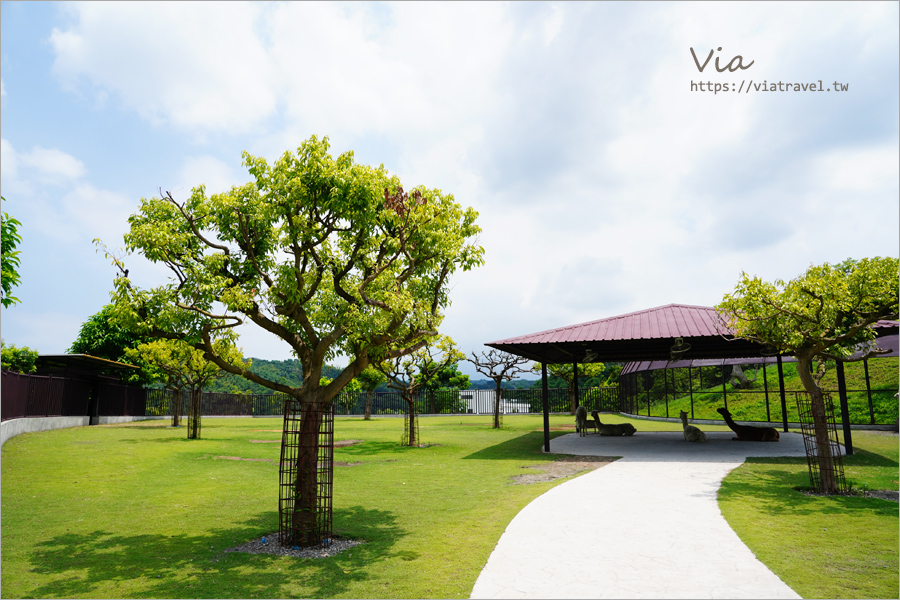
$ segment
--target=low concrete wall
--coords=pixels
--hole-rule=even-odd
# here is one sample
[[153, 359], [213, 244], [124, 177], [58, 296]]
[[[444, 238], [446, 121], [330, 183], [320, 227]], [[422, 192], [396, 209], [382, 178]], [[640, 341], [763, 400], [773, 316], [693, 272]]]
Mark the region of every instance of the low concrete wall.
[[[7, 440], [20, 434], [66, 428], [85, 426], [90, 426], [90, 417], [86, 416], [79, 417], [40, 417], [11, 419], [0, 423], [0, 446], [4, 445]], [[96, 424], [112, 424], [155, 419], [171, 419], [171, 417], [147, 417], [116, 416], [112, 417], [96, 417]]]
[[0, 447], [9, 439], [23, 433], [42, 431], [65, 428], [84, 426], [89, 425], [90, 418], [86, 416], [81, 417], [44, 417], [11, 419], [0, 423]]

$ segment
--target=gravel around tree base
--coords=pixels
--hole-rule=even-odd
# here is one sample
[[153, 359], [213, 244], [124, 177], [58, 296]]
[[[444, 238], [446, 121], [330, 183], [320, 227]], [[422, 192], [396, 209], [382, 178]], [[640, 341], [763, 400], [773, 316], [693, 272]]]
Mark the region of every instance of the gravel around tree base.
[[[275, 532], [255, 539], [242, 545], [227, 549], [225, 552], [240, 552], [256, 554], [268, 554], [301, 558], [326, 558], [332, 556], [363, 543], [360, 541], [336, 537], [332, 537], [332, 543], [328, 545], [322, 545], [304, 548], [282, 546], [279, 541], [279, 533]], [[261, 542], [266, 538], [266, 543]]]

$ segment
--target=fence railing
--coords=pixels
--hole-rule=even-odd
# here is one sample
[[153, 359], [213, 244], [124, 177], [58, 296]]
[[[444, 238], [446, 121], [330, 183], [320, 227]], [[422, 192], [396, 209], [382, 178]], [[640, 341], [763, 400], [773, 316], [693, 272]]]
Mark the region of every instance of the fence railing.
[[[440, 390], [421, 392], [415, 396], [416, 412], [420, 414], [493, 414], [495, 401], [495, 390]], [[203, 393], [201, 403], [201, 411], [204, 416], [252, 416], [283, 415], [285, 394], [237, 394]], [[503, 390], [500, 407], [503, 414], [543, 412], [541, 390], [522, 390]], [[164, 390], [147, 390], [146, 414], [156, 416], [171, 415], [181, 401], [181, 414], [185, 414], [189, 401], [188, 394]], [[618, 388], [588, 388], [579, 391], [579, 402], [590, 410], [605, 411], [619, 411]], [[399, 392], [373, 392], [370, 399], [372, 415], [401, 414], [407, 412], [408, 405]], [[368, 393], [341, 392], [334, 401], [336, 415], [364, 415]], [[550, 389], [548, 393], [550, 412], [569, 412], [570, 401], [567, 389]]]
[[93, 380], [70, 377], [31, 375], [3, 371], [1, 376], [2, 399], [0, 410], [3, 420], [24, 417], [75, 416], [144, 416], [147, 390], [106, 380]]
[[[736, 420], [750, 422], [782, 422], [785, 416], [777, 381], [756, 381], [754, 389], [736, 389], [730, 385], [721, 384], [699, 388], [700, 377], [676, 380], [672, 372], [678, 369], [660, 370], [626, 374], [619, 379], [621, 394], [621, 412], [643, 416], [677, 418], [680, 409], [687, 410], [690, 419], [722, 420], [716, 409], [720, 407], [728, 408]], [[889, 425], [897, 422], [898, 401], [896, 389], [870, 389], [847, 389], [847, 399], [851, 425]], [[795, 393], [803, 390], [785, 389], [785, 409], [788, 422], [798, 422], [797, 406], [793, 399]], [[838, 390], [824, 389], [838, 399]], [[745, 414], [744, 407], [749, 407]]]

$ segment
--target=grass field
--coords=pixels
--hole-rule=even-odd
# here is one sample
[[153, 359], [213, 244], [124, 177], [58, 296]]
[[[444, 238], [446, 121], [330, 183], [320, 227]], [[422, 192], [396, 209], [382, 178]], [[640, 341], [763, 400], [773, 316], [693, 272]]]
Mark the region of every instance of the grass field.
[[[334, 533], [366, 542], [334, 557], [318, 560], [224, 552], [229, 548], [277, 530], [277, 467], [281, 419], [204, 419], [202, 440], [186, 440], [184, 428], [172, 429], [163, 421], [60, 430], [17, 436], [2, 446], [2, 593], [4, 597], [162, 597], [166, 598], [343, 597], [365, 598], [466, 597], [506, 525], [530, 500], [565, 480], [513, 486], [511, 478], [556, 458], [541, 454], [541, 416], [505, 416], [503, 430], [491, 430], [488, 416], [420, 418], [423, 448], [400, 448], [402, 418], [338, 418], [335, 440], [362, 440], [354, 445], [335, 449], [335, 467]], [[794, 519], [822, 513], [842, 523], [865, 513], [865, 526], [894, 533], [874, 539], [855, 526], [842, 533], [831, 562], [857, 569], [875, 555], [879, 565], [893, 556], [893, 580], [873, 589], [896, 589], [897, 543], [897, 503], [861, 498], [798, 500], [793, 486], [804, 485], [805, 462], [746, 464], [727, 477], [722, 496], [723, 510], [738, 532], [766, 564], [794, 563], [794, 546], [759, 550], [752, 532], [741, 533], [741, 521], [753, 523], [765, 512], [767, 527], [791, 533], [792, 545], [818, 545], [822, 534]], [[847, 459], [848, 477], [858, 485], [897, 487], [897, 436], [882, 436], [895, 448], [874, 447], [869, 435], [854, 433], [858, 454]], [[789, 568], [775, 571], [805, 596], [833, 597], [814, 586], [821, 577], [812, 577], [812, 592], [800, 591]], [[640, 431], [677, 429], [676, 424], [634, 421]], [[572, 427], [572, 416], [553, 416], [551, 427]], [[859, 537], [877, 546], [845, 551]], [[867, 579], [885, 577], [883, 570], [864, 574]]]
[[[802, 493], [810, 486], [806, 460], [802, 458], [750, 458], [726, 477], [719, 492], [719, 505], [728, 523], [759, 559], [804, 598], [898, 598], [898, 503], [892, 501], [856, 496], [814, 496]], [[858, 490], [898, 490], [898, 435], [854, 431], [853, 436], [855, 454], [844, 458], [846, 480]]]

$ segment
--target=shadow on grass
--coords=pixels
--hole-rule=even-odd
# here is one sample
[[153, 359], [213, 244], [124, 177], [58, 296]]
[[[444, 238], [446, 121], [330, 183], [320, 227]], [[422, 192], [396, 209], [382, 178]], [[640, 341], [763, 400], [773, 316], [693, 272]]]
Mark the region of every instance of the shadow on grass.
[[852, 456], [843, 458], [846, 466], [862, 466], [885, 467], [891, 467], [896, 468], [899, 466], [897, 461], [877, 453], [867, 451], [855, 448]]
[[[463, 457], [464, 459], [495, 460], [523, 459], [532, 460], [536, 457], [545, 457], [547, 461], [557, 460], [559, 456], [543, 454], [543, 432], [529, 432], [517, 437], [483, 449]], [[551, 439], [570, 432], [564, 431], [549, 432]]]
[[269, 511], [248, 520], [241, 526], [225, 529], [212, 529], [204, 535], [126, 535], [100, 530], [85, 534], [63, 534], [38, 544], [30, 557], [33, 573], [53, 576], [51, 580], [27, 591], [23, 597], [85, 597], [224, 598], [335, 597], [346, 592], [351, 582], [369, 580], [371, 564], [392, 557], [407, 559], [391, 553], [391, 546], [406, 533], [396, 522], [395, 516], [387, 511], [366, 509], [358, 506], [334, 511], [334, 534], [366, 542], [332, 557], [321, 559], [302, 559], [274, 555], [224, 551], [277, 530], [277, 513]]
[[[754, 468], [748, 473], [726, 477], [718, 493], [720, 501], [726, 502], [730, 501], [753, 504], [759, 511], [773, 515], [845, 515], [850, 512], [866, 511], [879, 515], [889, 516], [897, 514], [897, 504], [892, 502], [850, 495], [817, 496], [808, 494], [810, 482], [806, 457], [751, 457], [746, 460], [747, 465], [766, 465], [761, 468]], [[784, 468], [775, 467], [782, 464]]]

